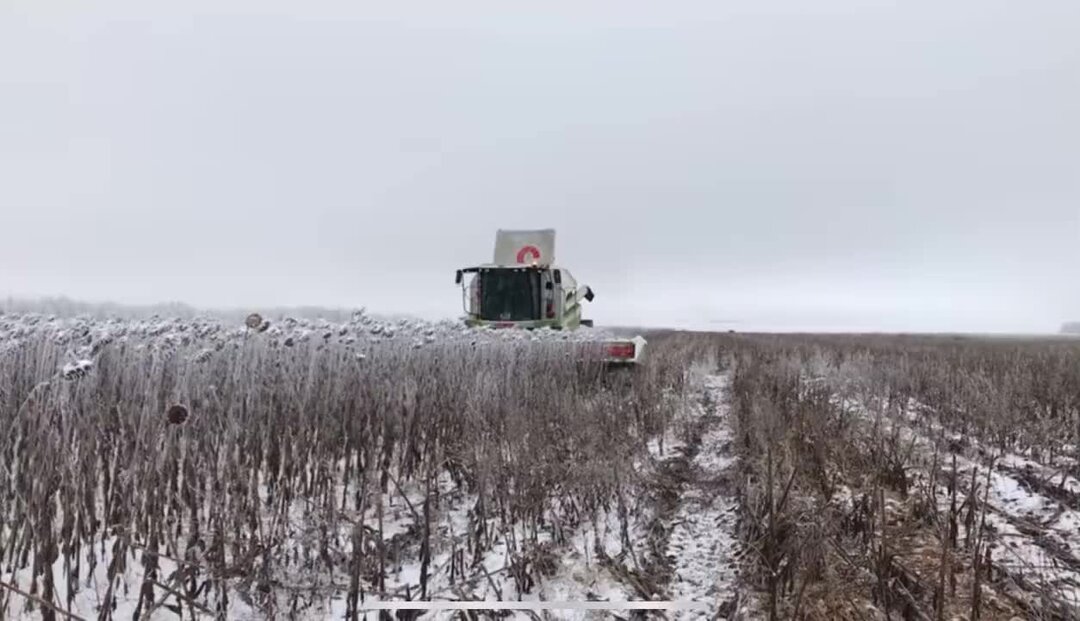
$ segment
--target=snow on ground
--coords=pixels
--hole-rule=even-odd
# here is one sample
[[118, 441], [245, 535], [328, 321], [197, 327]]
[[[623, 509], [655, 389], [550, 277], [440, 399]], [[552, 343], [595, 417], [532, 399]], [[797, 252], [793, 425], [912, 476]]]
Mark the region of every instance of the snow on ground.
[[[598, 550], [618, 565], [639, 572], [646, 554], [645, 532], [653, 515], [644, 497], [629, 499], [627, 528], [631, 539], [629, 549], [624, 543], [620, 518], [614, 508], [563, 532], [563, 543], [557, 543], [552, 523], [538, 536], [539, 545], [550, 546], [554, 565], [526, 592], [519, 592], [509, 566], [527, 538], [522, 528], [497, 534], [478, 565], [465, 567], [465, 576], [450, 577], [451, 555], [460, 548], [467, 529], [474, 526], [468, 515], [477, 498], [456, 489], [445, 474], [438, 482], [441, 500], [433, 517], [432, 557], [427, 580], [430, 600], [627, 601], [641, 598], [626, 576], [598, 558]], [[700, 435], [692, 463], [691, 474], [671, 522], [666, 549], [675, 570], [668, 592], [675, 601], [707, 602], [709, 615], [684, 611], [669, 613], [667, 618], [711, 618], [735, 593], [734, 499], [727, 493], [726, 478], [733, 464], [723, 396], [725, 378], [707, 377], [701, 389], [708, 393], [708, 410], [697, 399], [680, 417], [679, 424], [700, 423]], [[404, 547], [387, 566], [386, 595], [364, 592], [365, 602], [404, 598], [406, 590], [415, 598], [419, 595], [420, 571], [418, 541], [406, 535], [417, 519], [413, 512], [423, 504], [423, 490], [414, 481], [400, 490], [391, 489], [384, 498], [383, 541], [405, 536]], [[284, 577], [289, 584], [306, 585], [308, 606], [296, 618], [307, 619], [345, 618], [348, 596], [340, 573], [336, 580], [314, 575]], [[71, 612], [85, 618], [95, 618], [107, 585], [106, 573], [113, 541], [92, 573], [84, 562]], [[117, 580], [115, 619], [131, 618], [137, 605], [142, 578], [141, 550], [132, 549], [126, 568]], [[302, 549], [312, 527], [302, 498], [289, 513], [290, 548]], [[669, 432], [662, 455], [650, 455], [644, 476], [652, 474], [655, 463], [688, 449], [682, 433]], [[229, 618], [253, 621], [264, 617], [239, 594], [229, 593]], [[563, 619], [616, 618], [610, 612], [558, 610], [542, 617]], [[12, 596], [5, 618], [36, 619], [41, 612], [25, 612], [25, 598]], [[0, 576], [0, 580], [27, 588], [30, 582], [29, 568]], [[57, 600], [62, 601], [67, 589], [62, 559], [52, 568], [57, 584]], [[168, 584], [177, 565], [162, 557], [159, 582]], [[175, 614], [162, 606], [149, 619], [175, 619]], [[361, 520], [370, 526], [377, 521], [370, 503]], [[534, 619], [532, 612], [512, 612], [508, 618]], [[159, 587], [156, 599], [163, 604], [174, 603]], [[427, 614], [425, 618], [453, 618], [450, 612]], [[352, 547], [346, 543], [341, 551], [348, 555]]]
[[[995, 463], [998, 468], [1014, 473], [1023, 473], [1042, 481], [1049, 486], [1058, 488], [1062, 492], [1080, 498], [1080, 480], [1068, 473], [1075, 466], [1076, 460], [1069, 455], [1076, 454], [1076, 447], [1069, 445], [1060, 447], [1061, 452], [1053, 456], [1052, 465], [1032, 459], [1030, 448], [1025, 451], [1015, 449], [1009, 452], [997, 455]], [[936, 419], [934, 409], [912, 398], [908, 401], [904, 417], [905, 422], [913, 428], [919, 429], [922, 435], [928, 437], [941, 437], [957, 446], [965, 446], [967, 439], [964, 434], [948, 428]]]
[[[882, 417], [881, 422], [886, 436], [895, 432], [900, 446], [913, 448], [917, 463], [926, 466], [934, 461], [935, 450], [943, 462], [939, 467], [951, 469], [951, 448], [958, 450], [956, 461], [959, 502], [963, 501], [974, 480], [980, 504], [985, 501], [988, 510], [984, 518], [995, 543], [992, 551], [994, 564], [1035, 588], [1044, 590], [1054, 599], [1080, 612], [1080, 512], [1024, 483], [1009, 469], [1020, 470], [1026, 468], [1042, 473], [1047, 469], [1035, 462], [1011, 453], [993, 454], [976, 446], [965, 448], [959, 436], [942, 428], [940, 424], [912, 414], [910, 408], [906, 417]], [[874, 418], [866, 404], [844, 399], [839, 405], [870, 422]], [[944, 513], [950, 510], [951, 498], [940, 480], [936, 492], [938, 509]], [[1072, 492], [1069, 476], [1063, 488]], [[934, 438], [941, 438], [947, 446], [939, 446]]]
[[[159, 351], [188, 350], [201, 361], [218, 354], [220, 348], [260, 338], [286, 348], [306, 342], [340, 344], [371, 354], [381, 344], [399, 343], [418, 348], [442, 342], [474, 344], [522, 341], [588, 341], [613, 338], [609, 332], [594, 329], [569, 332], [468, 329], [453, 321], [384, 320], [358, 312], [351, 321], [334, 324], [325, 321], [284, 318], [252, 329], [208, 318], [188, 320], [157, 318], [135, 321], [0, 314], [0, 341], [5, 349], [44, 335], [64, 353], [57, 373], [70, 376], [91, 372], [101, 350], [117, 342]], [[450, 580], [451, 553], [460, 550], [477, 498], [456, 490], [449, 480], [439, 480], [441, 502], [432, 519], [432, 552], [428, 580], [429, 599], [575, 600], [623, 601], [641, 598], [625, 571], [643, 571], [648, 523], [654, 517], [645, 497], [628, 498], [628, 546], [622, 535], [624, 527], [614, 507], [573, 528], [565, 527], [558, 543], [551, 523], [536, 537], [539, 545], [550, 546], [555, 563], [528, 592], [519, 592], [509, 568], [512, 559], [523, 552], [521, 543], [529, 539], [520, 524], [496, 535], [480, 562]], [[734, 592], [734, 505], [721, 483], [732, 462], [727, 446], [730, 436], [722, 404], [725, 378], [705, 375], [694, 400], [707, 392], [711, 409], [689, 408], [661, 436], [650, 441], [639, 463], [641, 476], [648, 477], [659, 462], [686, 451], [685, 425], [702, 422], [704, 426], [692, 467], [693, 475], [677, 508], [665, 551], [674, 558], [675, 578], [669, 589], [674, 599], [707, 601], [714, 613]], [[417, 598], [420, 580], [419, 544], [409, 531], [416, 528], [414, 510], [423, 503], [423, 490], [406, 485], [407, 490], [390, 490], [384, 500], [382, 540], [404, 542], [387, 569], [385, 598], [402, 599], [406, 590]], [[343, 618], [347, 601], [341, 572], [333, 576], [290, 576], [283, 580], [296, 592], [302, 587], [311, 606], [299, 615], [310, 619]], [[112, 541], [92, 571], [83, 561], [71, 613], [94, 618], [108, 584], [107, 573]], [[138, 602], [142, 578], [141, 549], [132, 549], [116, 584], [116, 619], [130, 618]], [[302, 498], [289, 510], [288, 549], [308, 549], [315, 526]], [[367, 511], [340, 524], [338, 552], [346, 558], [352, 553], [348, 529], [357, 519], [368, 527], [376, 522], [369, 503]], [[239, 594], [229, 591], [229, 619], [260, 619], [260, 613]], [[39, 618], [40, 612], [24, 613], [25, 598], [13, 594], [2, 618]], [[60, 559], [53, 568], [58, 601], [64, 601], [69, 573]], [[27, 588], [31, 582], [29, 568], [6, 574], [0, 568], [0, 580]], [[612, 618], [603, 612], [557, 611], [556, 618]], [[169, 585], [176, 565], [162, 557], [158, 581]], [[175, 618], [175, 614], [161, 607], [150, 618]], [[158, 587], [156, 597], [165, 604], [164, 592]], [[611, 563], [598, 558], [598, 547]], [[379, 599], [368, 590], [365, 600]], [[525, 612], [514, 618], [535, 618]]]
[[681, 611], [673, 616], [679, 619], [714, 619], [720, 606], [735, 599], [737, 575], [736, 568], [737, 540], [734, 532], [737, 506], [729, 481], [735, 462], [731, 449], [732, 433], [727, 421], [727, 408], [724, 398], [727, 382], [725, 377], [710, 376], [705, 379], [705, 389], [710, 396], [710, 410], [700, 413], [706, 418], [700, 446], [691, 464], [691, 478], [679, 503], [668, 545], [668, 556], [674, 560], [674, 581], [670, 589], [674, 600], [709, 602], [709, 612]]
[[[109, 557], [98, 561], [92, 570], [86, 558], [82, 560], [78, 579], [69, 585], [69, 575], [74, 569], [65, 567], [65, 560], [62, 556], [54, 562], [51, 570], [54, 582], [54, 604], [67, 614], [86, 619], [96, 618], [104, 603], [109, 584], [109, 562], [118, 538], [110, 537], [102, 545]], [[143, 583], [141, 559], [141, 550], [132, 547], [127, 553], [127, 569], [118, 575], [113, 585], [114, 608], [112, 614], [114, 619], [121, 620], [133, 619], [138, 606]], [[0, 609], [0, 619], [35, 620], [42, 618], [41, 606], [20, 595], [11, 593], [6, 609]], [[152, 621], [177, 620], [177, 614], [162, 606], [173, 601], [170, 597], [167, 603], [162, 589], [155, 589], [157, 606], [148, 616], [146, 607], [142, 608], [142, 618]], [[32, 569], [27, 567], [14, 572], [0, 571], [0, 581], [30, 592]], [[230, 594], [227, 614], [230, 619], [252, 619], [252, 610], [242, 598]], [[179, 565], [170, 558], [159, 557], [158, 582], [167, 583]], [[203, 619], [214, 617], [188, 610], [184, 614]], [[40, 598], [43, 578], [38, 577], [36, 595]], [[74, 594], [71, 604], [66, 603], [69, 587]]]
[[[991, 510], [986, 516], [987, 524], [991, 527], [999, 544], [994, 554], [997, 563], [1011, 572], [1024, 576], [1033, 583], [1047, 588], [1058, 599], [1080, 610], [1080, 572], [1063, 564], [1052, 549], [1064, 550], [1067, 556], [1074, 556], [1076, 550], [1080, 550], [1080, 513], [1062, 506], [1054, 500], [1027, 489], [1014, 478], [964, 458], [957, 458], [960, 481], [969, 480], [973, 469], [981, 497], [984, 490], [982, 486], [989, 482], [987, 502]], [[939, 506], [946, 511], [949, 504], [948, 496], [942, 488], [939, 492]], [[1026, 526], [1033, 527], [1040, 532], [1036, 538]]]
[[1008, 468], [1020, 471], [1027, 471], [1048, 484], [1057, 487], [1061, 490], [1080, 498], [1080, 480], [1068, 474], [1065, 468], [1052, 468], [1030, 459], [1010, 452], [1000, 457], [999, 464]]
[[[509, 569], [514, 556], [512, 549], [522, 553], [521, 543], [527, 538], [522, 526], [497, 535], [477, 566], [461, 567], [467, 574], [451, 577], [451, 556], [455, 550], [461, 551], [466, 531], [471, 525], [468, 512], [476, 504], [476, 496], [452, 491], [448, 476], [439, 482], [444, 489], [442, 506], [433, 519], [432, 557], [428, 577], [428, 599], [436, 601], [468, 600], [537, 601], [627, 601], [635, 598], [633, 591], [598, 560], [596, 544], [611, 558], [623, 554], [619, 518], [612, 512], [604, 512], [567, 533], [565, 544], [556, 544], [551, 530], [540, 533], [539, 544], [550, 545], [555, 563], [551, 575], [540, 576], [530, 592], [520, 592]], [[294, 567], [278, 578], [284, 583], [309, 586], [309, 606], [291, 618], [310, 620], [347, 617], [347, 577], [332, 581], [321, 575], [302, 574]], [[410, 540], [387, 566], [386, 591], [382, 596], [367, 589], [363, 597], [366, 602], [403, 600], [408, 592], [414, 600], [419, 596], [421, 568], [418, 541]], [[105, 555], [91, 572], [85, 561], [76, 588], [77, 594], [69, 610], [63, 603], [60, 607], [82, 618], [96, 618], [108, 585], [107, 573], [115, 538], [105, 544]], [[125, 569], [116, 580], [114, 619], [132, 619], [137, 606], [142, 582], [141, 550], [131, 549]], [[384, 497], [383, 540], [387, 542], [406, 533], [416, 520], [400, 495], [390, 492]], [[266, 618], [238, 593], [230, 592], [228, 618], [254, 621]], [[291, 548], [298, 549], [309, 526], [301, 498], [290, 512]], [[0, 611], [0, 619], [40, 619], [40, 610], [29, 611], [24, 597], [13, 594], [7, 611]], [[30, 567], [9, 574], [0, 570], [0, 580], [29, 592]], [[65, 563], [61, 558], [53, 566], [57, 602], [63, 602], [67, 591]], [[561, 611], [556, 616], [561, 619], [613, 618], [602, 611]], [[158, 581], [166, 584], [177, 567], [175, 563], [162, 557]], [[406, 485], [405, 496], [418, 509], [424, 500], [421, 491]], [[148, 619], [176, 619], [175, 613], [160, 607]], [[511, 619], [533, 619], [528, 612], [518, 611], [507, 614]], [[443, 619], [455, 618], [451, 612], [428, 614], [424, 618]], [[155, 589], [160, 603], [174, 603], [161, 589]], [[374, 513], [367, 513], [364, 523], [375, 524]], [[343, 551], [350, 555], [352, 546]]]

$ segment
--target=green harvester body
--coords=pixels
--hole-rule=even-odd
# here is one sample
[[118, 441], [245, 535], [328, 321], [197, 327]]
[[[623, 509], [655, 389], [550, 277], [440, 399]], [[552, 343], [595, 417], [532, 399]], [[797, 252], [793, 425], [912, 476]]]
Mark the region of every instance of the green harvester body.
[[[497, 230], [493, 262], [457, 270], [456, 281], [462, 288], [463, 320], [466, 326], [502, 329], [527, 329], [573, 330], [592, 327], [592, 322], [583, 318], [583, 302], [592, 302], [594, 295], [590, 287], [577, 282], [568, 269], [554, 264], [555, 232], [552, 228], [536, 230]], [[599, 342], [604, 349], [604, 361], [616, 364], [638, 364], [641, 360], [646, 341], [639, 336], [629, 339], [611, 339]]]

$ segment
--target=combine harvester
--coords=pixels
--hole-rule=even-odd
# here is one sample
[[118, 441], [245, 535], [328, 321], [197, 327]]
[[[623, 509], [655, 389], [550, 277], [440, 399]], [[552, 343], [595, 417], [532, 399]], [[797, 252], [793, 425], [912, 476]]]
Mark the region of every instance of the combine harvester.
[[[537, 230], [497, 230], [493, 263], [456, 270], [456, 283], [462, 287], [465, 324], [471, 327], [488, 327], [498, 329], [527, 329], [574, 330], [593, 327], [592, 321], [582, 319], [582, 302], [593, 300], [594, 295], [590, 287], [577, 283], [568, 270], [554, 264], [555, 231], [551, 229]], [[600, 346], [604, 363], [632, 366], [642, 362], [646, 342], [640, 335], [629, 339], [614, 338], [585, 341]]]

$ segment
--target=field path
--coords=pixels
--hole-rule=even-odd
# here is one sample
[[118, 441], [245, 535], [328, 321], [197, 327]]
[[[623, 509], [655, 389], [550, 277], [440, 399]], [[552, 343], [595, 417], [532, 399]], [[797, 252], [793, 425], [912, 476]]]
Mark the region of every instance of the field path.
[[667, 548], [667, 556], [674, 566], [670, 590], [673, 600], [690, 600], [710, 603], [710, 610], [706, 613], [695, 611], [674, 613], [672, 617], [678, 619], [708, 619], [725, 618], [734, 605], [736, 597], [738, 543], [735, 531], [737, 508], [733, 482], [735, 459], [732, 450], [732, 435], [726, 402], [727, 376], [709, 375], [704, 378], [700, 408], [695, 408], [694, 430], [685, 455], [688, 461], [683, 488], [673, 517]]

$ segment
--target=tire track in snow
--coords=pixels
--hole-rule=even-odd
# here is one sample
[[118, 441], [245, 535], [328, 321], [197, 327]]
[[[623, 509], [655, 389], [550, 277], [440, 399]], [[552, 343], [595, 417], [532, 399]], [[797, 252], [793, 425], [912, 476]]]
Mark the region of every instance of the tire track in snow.
[[736, 560], [739, 547], [735, 530], [737, 515], [737, 500], [732, 493], [735, 458], [732, 452], [732, 431], [729, 425], [725, 395], [728, 380], [726, 376], [711, 375], [704, 378], [702, 407], [698, 411], [701, 432], [699, 444], [691, 462], [689, 476], [675, 514], [668, 542], [667, 555], [673, 565], [674, 573], [670, 590], [673, 599], [709, 602], [709, 612], [684, 611], [671, 615], [677, 619], [703, 619], [726, 618], [736, 599], [738, 574]]

